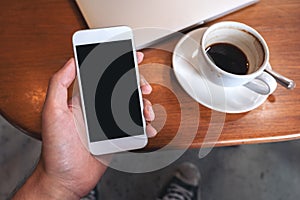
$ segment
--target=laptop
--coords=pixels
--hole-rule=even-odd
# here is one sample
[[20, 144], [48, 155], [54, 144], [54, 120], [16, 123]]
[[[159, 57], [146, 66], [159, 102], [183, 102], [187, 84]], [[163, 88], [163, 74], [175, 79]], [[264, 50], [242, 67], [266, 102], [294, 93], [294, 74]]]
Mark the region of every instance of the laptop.
[[161, 39], [168, 36], [172, 33], [192, 28], [196, 26], [201, 25], [218, 18], [258, 2], [258, 0], [149, 0], [145, 1], [141, 0], [76, 0], [77, 3], [87, 23], [90, 28], [96, 28], [122, 25], [126, 25], [132, 28], [134, 32], [136, 48], [139, 49], [149, 46]]

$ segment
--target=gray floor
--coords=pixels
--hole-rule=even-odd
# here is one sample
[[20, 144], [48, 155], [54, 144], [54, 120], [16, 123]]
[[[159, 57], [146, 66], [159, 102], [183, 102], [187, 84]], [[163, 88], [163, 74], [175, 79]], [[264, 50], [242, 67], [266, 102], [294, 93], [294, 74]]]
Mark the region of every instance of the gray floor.
[[13, 127], [0, 116], [0, 200], [6, 199], [11, 192], [25, 177], [32, 168], [34, 164], [38, 158], [41, 150], [41, 142], [30, 138]]
[[[216, 148], [204, 159], [198, 160], [198, 150], [189, 150], [177, 161], [173, 164], [161, 170], [155, 172], [142, 174], [130, 174], [116, 171], [112, 169], [108, 169], [98, 186], [100, 194], [101, 200], [141, 200], [154, 199], [161, 188], [167, 182], [178, 165], [186, 160], [195, 163], [199, 168], [202, 176], [201, 189], [201, 198], [207, 200], [233, 200], [237, 199], [250, 200], [270, 199], [275, 200], [291, 200], [300, 199], [300, 141], [293, 141], [280, 143], [253, 145], [247, 145], [235, 147]], [[10, 125], [0, 116], [0, 199], [6, 199], [9, 194], [13, 189], [24, 177], [33, 166], [40, 153], [41, 146], [40, 142], [32, 139], [21, 133]]]

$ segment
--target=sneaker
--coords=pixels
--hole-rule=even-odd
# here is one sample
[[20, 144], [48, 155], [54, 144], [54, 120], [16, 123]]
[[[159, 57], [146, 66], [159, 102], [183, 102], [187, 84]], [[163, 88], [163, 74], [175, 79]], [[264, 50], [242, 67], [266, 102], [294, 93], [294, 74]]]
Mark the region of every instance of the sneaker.
[[198, 191], [200, 179], [200, 173], [198, 169], [194, 164], [190, 163], [184, 163], [180, 165], [180, 166], [177, 170], [174, 177], [171, 180], [157, 200], [198, 200], [199, 196]]
[[94, 189], [90, 191], [87, 195], [81, 198], [80, 200], [97, 200], [98, 199], [98, 195], [97, 188], [96, 186]]

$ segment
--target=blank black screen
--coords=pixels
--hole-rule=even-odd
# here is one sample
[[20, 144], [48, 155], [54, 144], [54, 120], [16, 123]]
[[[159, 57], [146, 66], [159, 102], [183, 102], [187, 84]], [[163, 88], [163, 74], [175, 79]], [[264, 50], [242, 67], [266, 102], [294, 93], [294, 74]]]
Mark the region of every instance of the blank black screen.
[[141, 110], [135, 69], [132, 45], [131, 40], [118, 41], [92, 44], [82, 45], [76, 46], [77, 57], [80, 71], [81, 84], [89, 132], [90, 140], [92, 142], [144, 134]]

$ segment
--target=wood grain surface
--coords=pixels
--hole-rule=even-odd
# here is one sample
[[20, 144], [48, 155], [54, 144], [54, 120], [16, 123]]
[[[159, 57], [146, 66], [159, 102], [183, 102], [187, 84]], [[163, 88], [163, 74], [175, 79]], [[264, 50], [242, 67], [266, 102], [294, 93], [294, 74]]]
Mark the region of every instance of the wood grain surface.
[[[72, 50], [71, 37], [76, 30], [87, 28], [85, 23], [75, 3], [67, 0], [39, 1], [35, 0], [29, 1], [11, 1], [0, 1], [0, 40], [1, 44], [0, 53], [0, 113], [15, 126], [29, 135], [40, 139], [41, 125], [41, 113], [47, 89], [49, 79], [73, 54]], [[160, 130], [158, 136], [149, 140], [148, 149], [155, 149], [163, 147], [169, 144], [170, 148], [187, 147], [198, 148], [202, 145], [209, 146], [215, 145], [220, 146], [282, 141], [300, 138], [300, 87], [290, 91], [280, 86], [261, 106], [250, 112], [239, 114], [221, 114], [198, 104], [184, 92], [175, 80], [172, 70], [172, 52], [151, 48], [143, 49], [145, 56], [140, 72], [148, 76], [154, 76], [175, 88], [179, 95], [181, 100], [168, 88], [158, 84], [153, 84], [153, 93], [146, 97], [152, 101], [157, 111], [157, 116], [154, 124]], [[246, 23], [260, 32], [268, 44], [270, 51], [270, 61], [273, 69], [300, 84], [300, 36], [300, 1], [296, 0], [283, 1], [279, 0], [263, 0], [259, 3], [205, 25], [208, 26], [216, 22], [228, 20]], [[165, 41], [161, 45], [174, 46], [179, 38], [175, 37]], [[161, 70], [169, 68], [169, 74], [159, 77]], [[182, 113], [180, 103], [186, 104], [187, 110]], [[194, 117], [195, 105], [200, 111], [198, 116]], [[180, 125], [182, 119], [185, 124], [183, 129]], [[222, 133], [216, 142], [215, 136]]]

